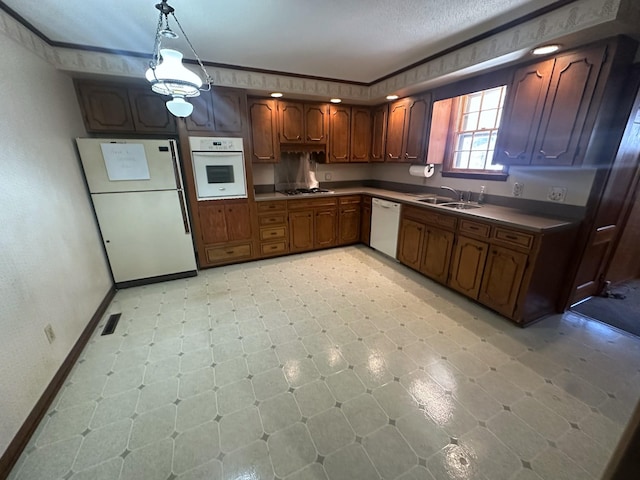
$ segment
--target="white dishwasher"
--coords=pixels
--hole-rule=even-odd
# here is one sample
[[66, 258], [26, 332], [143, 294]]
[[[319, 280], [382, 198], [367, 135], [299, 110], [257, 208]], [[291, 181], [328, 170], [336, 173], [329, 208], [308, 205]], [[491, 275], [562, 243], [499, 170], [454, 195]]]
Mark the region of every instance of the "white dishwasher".
[[397, 241], [400, 216], [400, 204], [377, 198], [372, 198], [372, 205], [371, 231], [370, 240], [370, 246], [375, 249], [395, 259], [396, 259]]

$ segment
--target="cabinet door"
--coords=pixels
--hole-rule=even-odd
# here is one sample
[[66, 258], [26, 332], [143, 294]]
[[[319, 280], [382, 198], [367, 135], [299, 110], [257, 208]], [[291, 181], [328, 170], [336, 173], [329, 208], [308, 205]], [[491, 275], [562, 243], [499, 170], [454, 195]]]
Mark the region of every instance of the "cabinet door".
[[[370, 157], [370, 153], [372, 133], [371, 112], [369, 108], [359, 107], [351, 107], [351, 125], [350, 146], [351, 144], [350, 159], [351, 162], [368, 162]], [[329, 138], [332, 142], [332, 137]]]
[[371, 209], [370, 205], [362, 205], [361, 224], [360, 230], [361, 234], [361, 242], [369, 246], [370, 244], [371, 220]]
[[350, 156], [351, 130], [350, 131], [351, 117], [351, 109], [347, 106], [332, 106], [330, 108], [329, 123], [330, 127], [328, 161], [333, 163], [338, 162], [349, 162]]
[[278, 102], [280, 120], [279, 124], [280, 130], [280, 141], [286, 143], [302, 143], [304, 135], [304, 108], [302, 104], [289, 102]]
[[304, 104], [304, 118], [305, 134], [304, 143], [316, 143], [323, 144], [327, 142], [327, 139], [329, 127], [329, 110], [327, 105], [323, 104]]
[[289, 212], [290, 252], [299, 252], [313, 249], [314, 245], [314, 214], [312, 210], [306, 210], [302, 211]]
[[209, 91], [201, 92], [199, 96], [187, 99], [194, 107], [191, 115], [185, 118], [186, 129], [190, 132], [213, 132], [215, 128], [214, 125], [214, 114], [211, 94], [210, 90]]
[[411, 101], [408, 107], [408, 117], [403, 144], [403, 148], [402, 161], [417, 163], [426, 163], [426, 146], [428, 135], [429, 116], [431, 112], [431, 95], [425, 95]]
[[175, 134], [176, 130], [175, 117], [167, 110], [166, 105], [167, 97], [162, 96], [155, 93], [148, 88], [129, 88], [129, 97], [134, 125], [136, 132], [145, 133], [160, 133]]
[[203, 244], [211, 244], [225, 242], [230, 240], [227, 228], [227, 223], [225, 219], [225, 208], [224, 201], [217, 201], [213, 202], [199, 202], [197, 206], [202, 239]]
[[325, 248], [333, 246], [337, 243], [336, 233], [337, 227], [336, 211], [335, 207], [330, 209], [319, 209], [315, 211], [315, 237], [314, 248]]
[[487, 306], [509, 317], [513, 314], [527, 263], [528, 255], [508, 249], [492, 245], [488, 255], [478, 300]]
[[605, 45], [571, 54], [558, 57], [555, 64], [535, 146], [532, 165], [572, 165], [581, 149], [586, 149], [586, 135], [583, 143], [583, 130], [606, 51]]
[[340, 207], [339, 224], [339, 245], [349, 244], [356, 243], [360, 240], [360, 230], [361, 218], [360, 203], [357, 204], [347, 205]]
[[243, 240], [251, 239], [252, 234], [251, 229], [251, 221], [249, 203], [247, 200], [225, 200], [225, 214], [228, 236], [230, 241]]
[[398, 260], [402, 263], [414, 269], [418, 270], [420, 266], [421, 256], [423, 249], [424, 234], [425, 226], [421, 223], [408, 219], [402, 218], [399, 229], [398, 252]]
[[244, 92], [240, 92], [232, 89], [216, 88], [212, 88], [210, 93], [213, 107], [214, 131], [217, 133], [242, 136], [245, 116], [246, 104]]
[[388, 128], [386, 142], [386, 156], [385, 160], [391, 162], [396, 161], [400, 161], [403, 153], [403, 140], [408, 118], [408, 111], [409, 101], [405, 99], [392, 103], [389, 109], [389, 115]]
[[507, 99], [499, 130], [493, 163], [504, 165], [515, 165], [531, 163], [536, 135], [550, 81], [555, 59], [551, 59], [519, 69], [515, 72], [513, 82], [507, 89]]
[[482, 277], [485, 262], [487, 255], [488, 244], [466, 237], [458, 236], [457, 242], [454, 249], [454, 254], [452, 260], [451, 272], [449, 278], [448, 285], [452, 288], [472, 298], [477, 299]]
[[371, 159], [373, 161], [385, 161], [385, 150], [387, 131], [387, 127], [388, 105], [383, 105], [373, 108], [371, 115], [372, 128]]
[[454, 233], [428, 226], [427, 226], [425, 230], [424, 241], [424, 251], [420, 267], [420, 271], [426, 275], [442, 283], [446, 283], [448, 275], [450, 262], [454, 241]]
[[77, 82], [76, 86], [87, 131], [92, 132], [116, 132], [121, 131], [134, 132], [134, 125], [130, 108], [128, 93], [126, 87], [87, 82]]
[[265, 99], [251, 99], [248, 107], [250, 123], [251, 147], [252, 147], [251, 158], [254, 163], [277, 163], [280, 159], [279, 143], [277, 136], [277, 105], [275, 100]]

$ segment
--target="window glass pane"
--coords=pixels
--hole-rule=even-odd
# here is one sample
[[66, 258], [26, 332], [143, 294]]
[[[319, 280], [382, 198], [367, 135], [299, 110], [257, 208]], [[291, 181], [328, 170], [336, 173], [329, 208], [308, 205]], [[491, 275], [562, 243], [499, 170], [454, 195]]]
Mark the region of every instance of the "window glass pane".
[[478, 132], [474, 134], [473, 139], [472, 146], [472, 150], [481, 150], [486, 151], [489, 140], [489, 133], [485, 132]]
[[456, 150], [460, 151], [461, 150], [471, 150], [471, 146], [472, 142], [473, 134], [462, 134], [458, 136], [458, 141]]
[[488, 170], [502, 171], [503, 167], [503, 166], [499, 164], [493, 164], [491, 163], [491, 159], [493, 156], [494, 152], [490, 150], [487, 160], [487, 164], [485, 168]]
[[497, 131], [493, 131], [491, 134], [491, 136], [489, 144], [489, 150], [493, 150], [492, 151], [496, 148], [495, 147], [497, 136]]
[[471, 152], [470, 156], [469, 165], [468, 169], [481, 170], [485, 169], [485, 164], [487, 153], [486, 151], [480, 151], [476, 152]]
[[476, 92], [478, 93], [471, 94], [467, 96], [467, 100], [466, 105], [465, 112], [472, 112], [479, 111], [481, 107], [482, 92]]
[[479, 114], [475, 112], [476, 113], [464, 114], [461, 126], [461, 131], [476, 130], [478, 121]]
[[457, 168], [464, 169], [468, 168], [469, 155], [469, 151], [462, 151], [456, 153], [454, 161], [454, 168]]
[[497, 129], [500, 125], [502, 115], [503, 111], [502, 106], [498, 111], [497, 114], [496, 127]]
[[497, 111], [496, 109], [492, 109], [485, 111], [483, 110], [480, 115], [478, 129], [491, 129], [495, 128], [496, 115]]
[[488, 109], [494, 109], [499, 107], [501, 98], [501, 88], [496, 88], [486, 91], [485, 92], [482, 107], [483, 110]]

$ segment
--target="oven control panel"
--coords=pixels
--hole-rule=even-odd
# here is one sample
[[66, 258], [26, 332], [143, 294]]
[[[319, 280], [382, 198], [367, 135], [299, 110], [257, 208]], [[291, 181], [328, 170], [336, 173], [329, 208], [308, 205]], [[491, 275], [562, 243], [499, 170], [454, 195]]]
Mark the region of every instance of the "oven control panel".
[[240, 137], [189, 137], [190, 147], [190, 151], [218, 151], [222, 152], [243, 151], [243, 139]]

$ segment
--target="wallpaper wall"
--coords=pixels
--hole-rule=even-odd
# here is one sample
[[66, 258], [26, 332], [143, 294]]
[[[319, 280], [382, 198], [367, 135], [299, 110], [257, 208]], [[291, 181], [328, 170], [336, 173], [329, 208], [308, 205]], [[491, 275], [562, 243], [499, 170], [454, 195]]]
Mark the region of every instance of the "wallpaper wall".
[[[0, 454], [4, 452], [110, 288], [111, 279], [86, 191], [74, 145], [74, 137], [85, 134], [71, 79], [31, 52], [0, 33], [0, 62], [3, 66], [0, 88], [3, 93], [0, 120], [0, 164], [2, 168], [0, 179]], [[57, 336], [50, 345], [43, 331], [49, 323]]]

